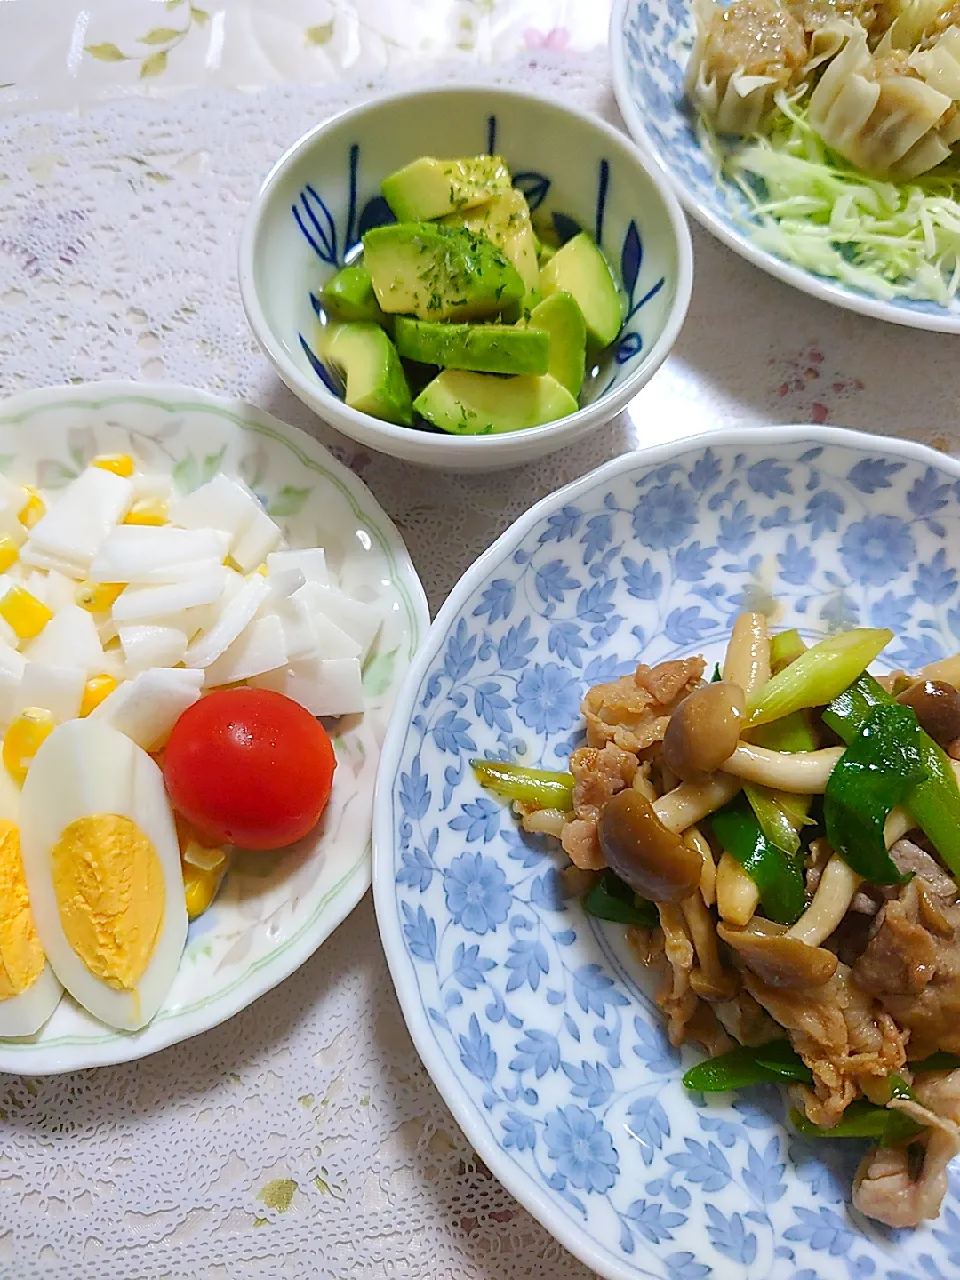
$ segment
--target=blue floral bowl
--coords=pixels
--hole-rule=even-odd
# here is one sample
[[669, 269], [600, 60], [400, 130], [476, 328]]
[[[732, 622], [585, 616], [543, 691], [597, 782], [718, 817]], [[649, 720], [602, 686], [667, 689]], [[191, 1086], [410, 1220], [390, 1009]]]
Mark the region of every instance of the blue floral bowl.
[[754, 218], [739, 188], [717, 174], [712, 158], [704, 153], [693, 127], [693, 117], [685, 101], [683, 83], [694, 36], [693, 0], [615, 0], [610, 27], [614, 88], [620, 110], [633, 137], [672, 184], [684, 206], [717, 238], [755, 265], [804, 292], [847, 309], [890, 322], [934, 331], [960, 332], [960, 302], [947, 307], [932, 302], [903, 299], [884, 300], [786, 261], [751, 241], [749, 227]]
[[761, 608], [810, 639], [860, 623], [897, 629], [886, 661], [909, 668], [960, 648], [960, 464], [916, 445], [828, 429], [790, 427], [720, 434], [618, 459], [538, 504], [490, 548], [466, 574], [443, 607], [400, 692], [381, 761], [374, 821], [374, 889], [382, 938], [409, 1028], [427, 1068], [480, 1156], [518, 1198], [572, 1251], [604, 1277], [673, 1280], [946, 1280], [960, 1271], [960, 1170], [956, 1171], [939, 1221], [915, 1231], [892, 1232], [850, 1209], [850, 1191], [861, 1144], [802, 1140], [783, 1126], [783, 1096], [769, 1087], [706, 1099], [684, 1093], [680, 1076], [698, 1055], [670, 1048], [644, 972], [626, 947], [622, 928], [585, 916], [576, 900], [564, 900], [557, 845], [521, 833], [507, 807], [478, 787], [467, 762], [479, 754], [562, 768], [582, 734], [578, 703], [586, 686], [659, 660], [702, 652], [719, 658], [738, 610]]
[[[620, 411], [657, 370], [674, 343], [687, 310], [692, 284], [692, 251], [686, 221], [667, 183], [643, 163], [631, 143], [605, 123], [545, 99], [493, 87], [456, 87], [405, 93], [352, 109], [307, 134], [284, 155], [266, 179], [248, 214], [240, 252], [240, 287], [249, 324], [284, 382], [309, 406], [345, 434], [374, 449], [413, 461], [461, 470], [487, 470], [528, 461], [564, 447]], [[482, 437], [457, 437], [396, 426], [348, 408], [317, 356], [319, 295], [326, 280], [353, 255], [364, 232], [393, 218], [379, 191], [382, 178], [420, 155], [453, 156], [493, 151], [504, 156], [538, 220], [549, 219], [563, 240], [584, 228], [600, 243], [617, 270], [627, 301], [627, 316], [621, 334], [590, 379], [577, 414], [534, 429]]]

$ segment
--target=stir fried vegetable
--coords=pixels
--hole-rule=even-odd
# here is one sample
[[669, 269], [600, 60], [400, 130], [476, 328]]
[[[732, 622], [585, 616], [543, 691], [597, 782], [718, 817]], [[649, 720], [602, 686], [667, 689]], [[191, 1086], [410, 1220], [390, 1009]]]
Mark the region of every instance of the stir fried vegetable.
[[785, 853], [767, 839], [749, 805], [739, 798], [710, 818], [714, 835], [723, 849], [742, 866], [757, 887], [764, 910], [770, 919], [783, 924], [793, 924], [803, 912], [805, 901], [802, 866], [798, 858]]
[[831, 702], [851, 684], [866, 669], [893, 637], [892, 630], [882, 629], [855, 629], [825, 639], [804, 652], [765, 684], [747, 701], [747, 726], [754, 726], [769, 723], [799, 710], [821, 706]]
[[640, 925], [653, 929], [660, 921], [655, 905], [640, 897], [613, 872], [608, 869], [602, 873], [600, 877], [581, 899], [585, 911], [597, 918], [628, 925]]
[[570, 773], [541, 770], [494, 760], [473, 760], [471, 764], [476, 777], [482, 786], [506, 798], [517, 801], [538, 809], [554, 808], [564, 811], [571, 809], [573, 801], [573, 778]]
[[824, 800], [825, 825], [829, 843], [851, 868], [866, 879], [878, 884], [901, 884], [905, 880], [885, 848], [884, 826], [888, 813], [928, 777], [920, 749], [921, 732], [915, 714], [910, 708], [893, 703], [875, 707], [834, 768], [827, 785]]
[[[810, 797], [795, 795], [752, 784], [745, 784], [743, 788], [767, 840], [789, 854], [796, 854], [800, 846], [799, 830], [808, 820]], [[756, 745], [790, 754], [817, 750], [818, 743], [808, 710], [799, 710], [777, 721], [758, 727], [753, 731], [752, 738]]]
[[770, 646], [770, 662], [773, 673], [777, 674], [780, 670], [794, 661], [807, 650], [807, 646], [796, 629], [790, 629], [778, 633], [771, 637]]
[[960, 1055], [946, 1051], [938, 1051], [921, 1060], [908, 1063], [910, 1070], [917, 1074], [930, 1071], [948, 1071], [960, 1068]]
[[812, 1084], [812, 1073], [787, 1040], [777, 1040], [753, 1049], [743, 1046], [701, 1062], [686, 1072], [682, 1082], [687, 1089], [704, 1093], [728, 1091], [763, 1083], [791, 1082]]
[[870, 1139], [885, 1147], [897, 1146], [912, 1141], [924, 1128], [901, 1111], [880, 1106], [859, 1098], [848, 1106], [841, 1121], [837, 1125], [827, 1128], [817, 1126], [795, 1109], [790, 1112], [791, 1122], [799, 1133], [806, 1137], [821, 1138]]
[[[960, 875], [960, 789], [948, 758], [941, 748], [926, 734], [921, 731], [919, 739], [920, 756], [928, 777], [910, 792], [906, 799], [907, 806], [914, 819], [933, 843], [941, 857], [954, 876]], [[896, 705], [895, 700], [871, 676], [864, 674], [849, 688], [839, 695], [823, 713], [823, 721], [847, 743], [852, 742], [874, 709], [879, 706]]]

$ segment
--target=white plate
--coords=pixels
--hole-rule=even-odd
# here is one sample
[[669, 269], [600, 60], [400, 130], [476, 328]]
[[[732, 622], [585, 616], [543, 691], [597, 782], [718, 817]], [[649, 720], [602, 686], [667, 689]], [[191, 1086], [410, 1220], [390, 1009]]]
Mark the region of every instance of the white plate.
[[364, 676], [368, 704], [364, 716], [341, 720], [335, 740], [338, 762], [331, 801], [319, 829], [279, 859], [245, 855], [234, 863], [213, 906], [192, 924], [179, 973], [161, 1010], [147, 1027], [131, 1035], [104, 1027], [66, 997], [39, 1035], [26, 1041], [0, 1040], [0, 1071], [36, 1075], [136, 1059], [193, 1036], [229, 1018], [298, 969], [352, 909], [370, 884], [370, 831], [373, 790], [381, 743], [397, 689], [429, 620], [422, 588], [397, 530], [364, 485], [309, 436], [245, 404], [187, 389], [117, 382], [31, 391], [0, 403], [0, 470], [11, 478], [49, 491], [63, 486], [98, 452], [130, 452], [146, 472], [170, 472], [178, 489], [188, 492], [219, 470], [241, 477], [257, 492], [294, 546], [323, 545], [345, 589], [360, 598], [383, 600], [386, 620]]

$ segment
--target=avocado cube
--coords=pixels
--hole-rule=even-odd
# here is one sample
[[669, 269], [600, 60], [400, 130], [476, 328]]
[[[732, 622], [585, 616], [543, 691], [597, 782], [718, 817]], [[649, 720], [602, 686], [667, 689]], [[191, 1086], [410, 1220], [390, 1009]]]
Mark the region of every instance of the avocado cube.
[[363, 238], [364, 258], [380, 308], [388, 314], [411, 314], [422, 320], [479, 319], [499, 315], [519, 306], [524, 293], [524, 283], [516, 269], [486, 237], [462, 227], [449, 227], [430, 222], [407, 222], [370, 229]]
[[355, 322], [325, 326], [322, 348], [324, 360], [342, 375], [346, 385], [345, 402], [349, 407], [383, 420], [407, 426], [412, 425], [412, 408], [410, 390], [396, 349], [381, 327], [372, 323]]
[[399, 354], [404, 358], [441, 367], [504, 374], [545, 374], [548, 370], [550, 340], [546, 332], [497, 324], [463, 324], [427, 322], [399, 316], [396, 321], [395, 340]]
[[398, 221], [419, 221], [430, 220], [483, 203], [499, 193], [510, 190], [511, 181], [508, 167], [499, 156], [478, 156], [441, 161], [432, 157], [421, 157], [388, 176], [381, 184], [381, 192]]
[[445, 224], [465, 226], [469, 229], [483, 234], [495, 244], [515, 266], [524, 282], [526, 291], [525, 306], [532, 307], [539, 301], [539, 266], [537, 258], [537, 244], [526, 199], [520, 190], [511, 187], [509, 191], [465, 212], [451, 215], [444, 219]]
[[552, 377], [527, 375], [505, 378], [483, 373], [447, 369], [436, 377], [414, 401], [414, 409], [434, 426], [455, 435], [480, 435], [520, 430], [540, 425], [577, 412], [578, 406], [574, 397]]
[[322, 298], [325, 308], [339, 320], [376, 323], [382, 325], [387, 321], [377, 302], [369, 272], [363, 266], [346, 266], [340, 270], [328, 281], [323, 290]]
[[581, 232], [563, 245], [540, 272], [541, 290], [545, 298], [558, 291], [569, 292], [574, 297], [584, 317], [589, 341], [602, 349], [611, 344], [620, 332], [623, 316], [622, 299], [611, 269], [600, 249], [586, 233]]
[[547, 371], [574, 396], [579, 396], [583, 384], [585, 369], [586, 327], [583, 315], [573, 295], [564, 291], [558, 291], [545, 299], [531, 311], [528, 324], [533, 329], [542, 330], [549, 338], [549, 361]]

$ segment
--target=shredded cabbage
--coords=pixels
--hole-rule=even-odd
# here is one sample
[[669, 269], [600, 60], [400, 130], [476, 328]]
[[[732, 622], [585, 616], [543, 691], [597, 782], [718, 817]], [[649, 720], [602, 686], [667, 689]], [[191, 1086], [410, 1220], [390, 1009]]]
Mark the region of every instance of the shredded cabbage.
[[807, 120], [804, 106], [780, 92], [769, 131], [733, 145], [721, 141], [700, 121], [701, 141], [723, 173], [739, 187], [757, 221], [747, 223], [751, 239], [761, 247], [804, 268], [888, 300], [896, 297], [950, 304], [960, 288], [960, 168], [953, 159], [917, 179], [900, 184], [870, 178], [828, 149]]

